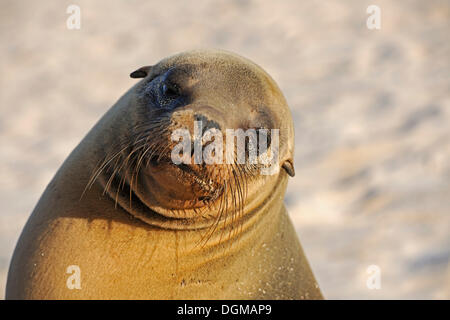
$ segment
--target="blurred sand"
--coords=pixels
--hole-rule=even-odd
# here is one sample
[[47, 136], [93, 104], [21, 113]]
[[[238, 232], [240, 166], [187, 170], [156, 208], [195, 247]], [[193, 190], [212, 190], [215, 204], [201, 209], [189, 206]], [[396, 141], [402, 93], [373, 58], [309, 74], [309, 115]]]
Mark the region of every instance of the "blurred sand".
[[[0, 74], [0, 207], [0, 298], [4, 293], [5, 279], [10, 258], [21, 229], [49, 180], [70, 152], [107, 109], [136, 81], [127, 76], [137, 67], [154, 63], [168, 55], [193, 48], [212, 47], [227, 49], [248, 57], [264, 67], [280, 85], [293, 112], [296, 129], [296, 177], [290, 181], [286, 201], [301, 240], [326, 297], [366, 299], [379, 298], [450, 298], [450, 160], [450, 3], [446, 1], [243, 1], [22, 1], [2, 0], [0, 4], [0, 31], [1, 37]], [[366, 28], [366, 9], [369, 4], [380, 5], [382, 13], [382, 29], [375, 32]], [[82, 17], [81, 30], [68, 30], [66, 9], [69, 4], [80, 4]], [[381, 267], [381, 291], [366, 288], [367, 266], [375, 264]]]

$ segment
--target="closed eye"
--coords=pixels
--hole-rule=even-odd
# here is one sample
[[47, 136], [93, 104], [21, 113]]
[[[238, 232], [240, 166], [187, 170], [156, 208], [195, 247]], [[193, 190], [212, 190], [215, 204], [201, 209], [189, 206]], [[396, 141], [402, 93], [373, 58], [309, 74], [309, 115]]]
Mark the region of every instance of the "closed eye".
[[178, 86], [172, 83], [168, 82], [162, 82], [161, 89], [162, 96], [163, 95], [167, 97], [171, 97], [174, 98], [179, 96], [180, 94], [180, 90]]

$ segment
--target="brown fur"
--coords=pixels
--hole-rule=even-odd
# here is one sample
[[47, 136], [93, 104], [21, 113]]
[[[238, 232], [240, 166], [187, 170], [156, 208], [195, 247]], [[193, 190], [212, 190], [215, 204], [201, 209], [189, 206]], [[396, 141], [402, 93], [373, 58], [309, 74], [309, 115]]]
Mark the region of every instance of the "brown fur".
[[[275, 82], [257, 65], [239, 56], [225, 52], [208, 50], [183, 53], [163, 60], [155, 66], [143, 68], [131, 75], [145, 78], [128, 91], [97, 124], [68, 158], [50, 183], [33, 212], [18, 242], [9, 271], [6, 295], [8, 299], [306, 299], [322, 298], [283, 203], [288, 176], [286, 172], [293, 174], [293, 127], [289, 109]], [[258, 175], [256, 169], [247, 165], [219, 165], [206, 168], [192, 165], [187, 173], [163, 161], [170, 146], [167, 133], [184, 124], [188, 126], [196, 112], [216, 121], [223, 128], [252, 128], [262, 125], [280, 129], [280, 166], [286, 169], [272, 176]], [[187, 106], [163, 114], [148, 101], [149, 82], [154, 76], [174, 69], [171, 75], [185, 93]], [[77, 264], [81, 270], [81, 289], [68, 289], [66, 267]], [[202, 181], [211, 180], [211, 187], [206, 187]]]

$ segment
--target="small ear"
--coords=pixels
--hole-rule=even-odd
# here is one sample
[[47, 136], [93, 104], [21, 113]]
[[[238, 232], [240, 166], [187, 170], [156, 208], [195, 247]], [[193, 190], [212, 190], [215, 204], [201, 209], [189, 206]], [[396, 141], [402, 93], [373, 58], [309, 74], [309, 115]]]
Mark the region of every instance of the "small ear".
[[293, 177], [295, 176], [295, 172], [294, 168], [293, 161], [292, 159], [288, 159], [282, 164], [282, 168], [287, 172], [289, 176]]
[[144, 66], [131, 73], [130, 76], [132, 78], [145, 78], [151, 70], [152, 66]]

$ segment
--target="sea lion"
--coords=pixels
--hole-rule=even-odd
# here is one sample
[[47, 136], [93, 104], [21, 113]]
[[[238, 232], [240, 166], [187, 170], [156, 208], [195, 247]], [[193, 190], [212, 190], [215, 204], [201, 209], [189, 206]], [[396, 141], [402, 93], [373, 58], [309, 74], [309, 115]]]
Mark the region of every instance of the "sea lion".
[[[289, 108], [279, 88], [268, 74], [251, 61], [232, 53], [215, 50], [201, 50], [182, 53], [162, 60], [158, 64], [141, 68], [130, 74], [132, 78], [142, 78], [101, 119], [74, 150], [50, 182], [24, 228], [15, 250], [9, 270], [6, 293], [6, 299], [318, 299], [322, 296], [283, 203], [288, 177], [293, 175], [294, 130]], [[249, 163], [250, 144], [245, 143], [246, 158], [244, 163], [207, 164], [194, 162], [174, 164], [171, 151], [176, 146], [172, 133], [183, 128], [191, 133], [196, 120], [208, 130], [243, 129], [279, 129], [277, 145], [269, 137], [265, 152], [278, 150], [276, 174], [260, 174], [267, 164]]]

